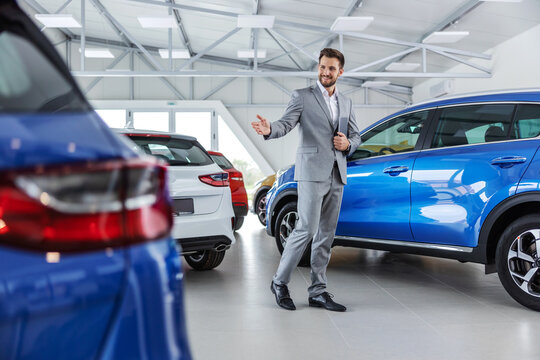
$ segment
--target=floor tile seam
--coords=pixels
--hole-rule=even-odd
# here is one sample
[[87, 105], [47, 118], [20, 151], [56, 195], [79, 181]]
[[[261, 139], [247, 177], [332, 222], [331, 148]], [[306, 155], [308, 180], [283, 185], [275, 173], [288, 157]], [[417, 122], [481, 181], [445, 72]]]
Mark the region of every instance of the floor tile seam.
[[371, 281], [378, 287], [392, 298], [402, 306], [408, 311], [420, 320], [435, 332], [438, 336], [442, 336], [442, 335], [433, 325], [423, 318], [420, 315], [398, 299], [388, 291], [368, 276], [366, 275], [370, 281]]
[[[345, 343], [348, 349], [352, 349], [352, 347], [347, 340], [344, 335], [339, 328], [331, 316], [327, 312], [326, 316], [330, 319], [330, 321], [334, 327], [337, 331], [340, 336]], [[307, 286], [308, 285], [309, 287], [310, 284], [307, 279], [299, 268], [297, 266], [296, 270], [304, 280]]]
[[419, 269], [417, 270], [434, 280], [455, 291], [476, 302], [481, 305], [486, 307], [494, 311], [498, 314], [510, 320], [512, 320], [513, 319], [505, 314], [505, 313], [498, 310], [494, 307], [492, 306], [488, 303], [482, 301], [472, 296], [441, 280]]

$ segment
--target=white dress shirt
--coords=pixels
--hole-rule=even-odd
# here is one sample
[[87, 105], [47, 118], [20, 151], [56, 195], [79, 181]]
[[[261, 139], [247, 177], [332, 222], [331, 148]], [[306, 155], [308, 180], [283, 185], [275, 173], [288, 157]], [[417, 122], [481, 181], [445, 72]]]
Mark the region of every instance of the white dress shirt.
[[317, 81], [318, 86], [322, 93], [323, 97], [325, 101], [335, 128], [337, 127], [339, 114], [337, 98], [338, 94], [337, 87], [335, 88], [332, 96], [329, 96], [328, 92], [324, 86], [322, 85], [320, 81]]

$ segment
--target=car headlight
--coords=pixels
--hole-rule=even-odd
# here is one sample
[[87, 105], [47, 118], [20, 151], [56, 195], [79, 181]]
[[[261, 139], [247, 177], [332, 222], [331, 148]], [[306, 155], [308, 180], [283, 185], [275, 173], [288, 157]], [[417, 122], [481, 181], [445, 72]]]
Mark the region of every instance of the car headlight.
[[276, 174], [276, 179], [275, 181], [276, 183], [279, 178], [280, 177], [293, 166], [292, 163], [291, 165], [284, 167], [278, 170]]

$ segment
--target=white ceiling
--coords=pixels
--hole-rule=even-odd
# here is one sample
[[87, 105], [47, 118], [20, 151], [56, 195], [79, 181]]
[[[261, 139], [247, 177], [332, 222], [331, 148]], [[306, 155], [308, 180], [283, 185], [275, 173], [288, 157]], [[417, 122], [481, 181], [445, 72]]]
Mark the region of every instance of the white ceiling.
[[[469, 31], [470, 35], [456, 44], [444, 45], [447, 47], [481, 53], [528, 29], [540, 24], [540, 0], [524, 0], [519, 3], [489, 2], [461, 0], [364, 0], [361, 6], [352, 11], [351, 16], [373, 16], [375, 21], [362, 33], [409, 42], [420, 42], [425, 35], [445, 25], [452, 20], [452, 14], [465, 5], [476, 5], [471, 11], [465, 14], [454, 24], [447, 26], [445, 30]], [[282, 25], [286, 21], [320, 28], [329, 29], [336, 17], [345, 15], [353, 0], [259, 0], [259, 15], [275, 15], [277, 23], [273, 28], [299, 45], [303, 45], [323, 37], [326, 33], [305, 28]], [[145, 46], [164, 48], [168, 47], [168, 31], [164, 29], [143, 29], [137, 20], [137, 16], [167, 16], [168, 7], [127, 0], [100, 0], [104, 7], [136, 40]], [[230, 31], [236, 28], [236, 17], [182, 9], [178, 9], [179, 13], [194, 53], [200, 52]], [[408, 47], [353, 38], [345, 35], [343, 48], [346, 58], [346, 70], [363, 65], [403, 50]], [[254, 0], [175, 0], [175, 4], [237, 14], [251, 14], [254, 10]], [[86, 0], [86, 36], [111, 41], [122, 41], [92, 4], [91, 0]], [[237, 60], [237, 50], [250, 48], [251, 29], [243, 29], [210, 51], [208, 55]], [[267, 60], [284, 52], [262, 28], [258, 33], [258, 47], [267, 49]], [[428, 72], [443, 72], [458, 63], [447, 58], [428, 55]], [[66, 0], [33, 0], [53, 14]], [[311, 70], [314, 62], [297, 50], [292, 56], [304, 70]], [[81, 0], [73, 0], [61, 13], [73, 13], [77, 19], [81, 19]], [[295, 64], [285, 55], [268, 64], [299, 70]], [[392, 78], [392, 83], [411, 86], [423, 79]], [[179, 31], [173, 29], [173, 48], [184, 48]], [[320, 40], [305, 50], [310, 54], [317, 54], [325, 42]], [[421, 62], [421, 52], [416, 52], [405, 57], [402, 61], [411, 62]], [[384, 63], [369, 67], [366, 71], [384, 70]], [[290, 44], [278, 37], [285, 49], [295, 49]], [[336, 37], [330, 46], [338, 48], [340, 43]], [[80, 29], [70, 29], [75, 35], [80, 35]], [[175, 60], [178, 65], [185, 60]]]

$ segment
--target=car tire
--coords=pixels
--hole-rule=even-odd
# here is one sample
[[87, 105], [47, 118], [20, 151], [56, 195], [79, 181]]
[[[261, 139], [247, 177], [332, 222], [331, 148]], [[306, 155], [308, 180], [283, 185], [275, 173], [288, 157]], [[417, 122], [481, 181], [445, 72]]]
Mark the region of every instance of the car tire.
[[244, 217], [242, 216], [240, 217], [235, 217], [233, 229], [234, 231], [239, 230], [242, 226], [244, 222]]
[[[275, 239], [278, 250], [282, 254], [286, 242], [288, 237], [294, 228], [298, 219], [297, 206], [297, 201], [286, 204], [279, 212], [276, 220], [275, 235]], [[303, 254], [297, 266], [306, 267], [310, 266], [311, 254], [311, 246], [312, 242], [311, 239]]]
[[263, 226], [266, 226], [266, 199], [267, 191], [264, 191], [259, 194], [256, 199], [255, 204], [255, 212], [256, 214], [258, 219]]
[[540, 213], [523, 216], [511, 223], [505, 230], [501, 236], [496, 251], [496, 266], [500, 281], [508, 293], [519, 303], [533, 310], [540, 311], [540, 249], [536, 249], [536, 244], [540, 244]]
[[224, 258], [225, 251], [215, 252], [217, 251], [203, 250], [205, 251], [200, 251], [194, 254], [184, 255], [186, 261], [193, 269], [198, 270], [211, 270], [220, 265]]

